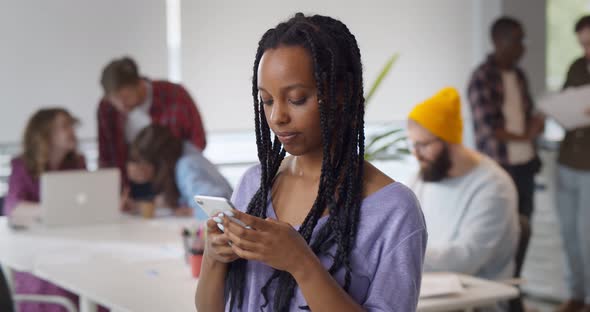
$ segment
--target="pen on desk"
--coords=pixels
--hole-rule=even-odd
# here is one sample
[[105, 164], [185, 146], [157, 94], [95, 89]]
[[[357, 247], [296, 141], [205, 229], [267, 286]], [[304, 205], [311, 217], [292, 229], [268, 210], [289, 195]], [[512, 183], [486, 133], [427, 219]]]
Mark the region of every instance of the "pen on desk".
[[196, 232], [196, 236], [197, 240], [202, 240], [202, 233], [201, 228], [198, 228]]
[[188, 264], [189, 260], [189, 256], [190, 248], [189, 239], [191, 235], [188, 229], [187, 228], [183, 228], [182, 232], [183, 242], [185, 253], [185, 260]]
[[199, 227], [196, 231], [195, 236], [195, 240], [192, 246], [192, 248], [195, 248], [200, 250], [204, 250], [205, 244], [205, 242], [203, 238], [203, 230], [200, 228]]

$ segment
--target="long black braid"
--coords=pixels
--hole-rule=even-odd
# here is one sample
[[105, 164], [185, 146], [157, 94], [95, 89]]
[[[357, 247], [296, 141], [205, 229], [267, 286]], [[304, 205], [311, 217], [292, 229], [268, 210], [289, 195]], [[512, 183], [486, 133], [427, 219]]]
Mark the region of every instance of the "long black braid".
[[[254, 101], [256, 142], [261, 169], [260, 186], [248, 206], [247, 213], [266, 219], [270, 190], [280, 165], [285, 156], [285, 151], [277, 137], [271, 138], [271, 132], [264, 114], [263, 105], [259, 99], [257, 73], [261, 57], [266, 50], [284, 46], [302, 46], [308, 51], [312, 59], [319, 103], [321, 131], [323, 146], [323, 160], [318, 194], [312, 207], [298, 231], [317, 255], [327, 255], [332, 247], [336, 246], [332, 264], [328, 271], [333, 275], [341, 269], [345, 269], [344, 290], [348, 291], [351, 281], [351, 251], [355, 243], [363, 191], [364, 137], [364, 103], [361, 55], [355, 37], [343, 23], [330, 17], [317, 15], [308, 17], [298, 13], [291, 19], [266, 32], [260, 40], [253, 68], [252, 96]], [[288, 272], [276, 270], [261, 291], [265, 301], [261, 311], [270, 303], [269, 297], [273, 296], [272, 311], [288, 311], [296, 288], [296, 282]], [[230, 297], [230, 311], [242, 308], [243, 303], [247, 261], [240, 259], [230, 264], [226, 282], [226, 292]], [[312, 243], [311, 238], [318, 221], [327, 208], [330, 219], [320, 228]], [[268, 294], [272, 283], [278, 284], [274, 294]]]

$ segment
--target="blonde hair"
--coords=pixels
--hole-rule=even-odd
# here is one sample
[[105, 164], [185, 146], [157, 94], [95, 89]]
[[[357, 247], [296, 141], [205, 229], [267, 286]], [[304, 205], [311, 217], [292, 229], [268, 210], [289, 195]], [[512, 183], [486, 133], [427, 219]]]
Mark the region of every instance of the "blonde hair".
[[[47, 166], [49, 161], [49, 156], [53, 126], [58, 116], [62, 114], [67, 116], [73, 123], [78, 123], [78, 120], [66, 110], [62, 108], [48, 108], [37, 111], [28, 121], [24, 134], [22, 146], [23, 149], [22, 158], [28, 173], [35, 177], [39, 177], [43, 172], [47, 170]], [[79, 160], [77, 152], [73, 151], [67, 154], [63, 164], [75, 167]]]

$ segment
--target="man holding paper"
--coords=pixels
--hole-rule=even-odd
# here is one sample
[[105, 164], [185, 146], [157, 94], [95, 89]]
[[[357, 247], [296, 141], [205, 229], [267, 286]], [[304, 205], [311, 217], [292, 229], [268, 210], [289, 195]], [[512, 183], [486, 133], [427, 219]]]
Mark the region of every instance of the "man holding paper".
[[[566, 257], [567, 284], [570, 292], [570, 299], [557, 310], [563, 312], [590, 312], [590, 239], [587, 234], [587, 229], [590, 224], [590, 126], [567, 129], [566, 135], [560, 146], [558, 162], [557, 201], [557, 210], [561, 225], [561, 231]], [[590, 85], [590, 16], [584, 16], [577, 22], [575, 29], [579, 42], [584, 51], [584, 55], [572, 63], [568, 71], [564, 89]], [[585, 112], [590, 125], [590, 100], [588, 98], [588, 107]], [[569, 103], [563, 103], [564, 107]]]

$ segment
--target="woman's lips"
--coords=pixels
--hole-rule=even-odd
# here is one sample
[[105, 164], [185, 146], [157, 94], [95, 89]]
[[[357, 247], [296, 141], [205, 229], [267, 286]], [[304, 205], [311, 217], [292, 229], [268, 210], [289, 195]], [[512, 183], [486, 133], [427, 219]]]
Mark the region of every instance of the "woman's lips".
[[299, 134], [300, 133], [294, 132], [277, 132], [275, 133], [281, 142], [286, 145], [289, 144], [293, 143], [297, 138]]

